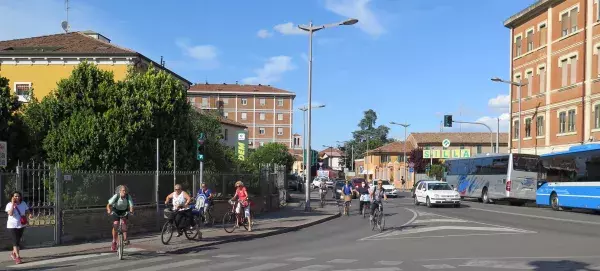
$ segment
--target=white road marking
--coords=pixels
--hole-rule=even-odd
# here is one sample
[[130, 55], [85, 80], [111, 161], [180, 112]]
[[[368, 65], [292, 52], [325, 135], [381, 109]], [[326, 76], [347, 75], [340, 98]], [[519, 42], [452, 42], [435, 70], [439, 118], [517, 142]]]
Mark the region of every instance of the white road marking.
[[172, 258], [164, 257], [160, 257], [156, 258], [152, 258], [143, 260], [135, 260], [124, 262], [119, 260], [117, 264], [106, 265], [95, 267], [84, 269], [78, 268], [78, 270], [83, 271], [101, 271], [115, 269], [119, 269], [122, 267], [134, 266], [140, 264], [144, 264], [158, 262], [170, 260]]
[[470, 208], [468, 209], [495, 213], [506, 214], [517, 216], [536, 218], [550, 220], [568, 222], [584, 224], [596, 225], [600, 225], [600, 222], [587, 221], [577, 220], [566, 219], [551, 217], [542, 216], [517, 213], [501, 211], [484, 209], [478, 208]]
[[[485, 231], [508, 232], [517, 232], [522, 233], [527, 231], [508, 228], [500, 227], [482, 227], [460, 226], [453, 226], [450, 225], [446, 226], [437, 226], [422, 228], [411, 229], [403, 231], [398, 231], [392, 232], [385, 236], [390, 236], [410, 234], [428, 232], [444, 230], [455, 230], [478, 231]], [[383, 236], [378, 236], [381, 237]]]
[[296, 262], [309, 261], [315, 259], [313, 258], [297, 257], [293, 258], [287, 259], [287, 261], [292, 261]]
[[457, 260], [500, 260], [507, 259], [505, 260], [514, 259], [525, 259], [529, 260], [536, 259], [572, 259], [576, 258], [583, 259], [593, 259], [595, 258], [600, 259], [600, 255], [592, 255], [588, 256], [534, 256], [530, 256], [524, 257], [526, 256], [510, 257], [489, 257], [467, 258], [450, 258], [428, 259], [418, 259], [413, 261], [436, 261]]
[[208, 262], [211, 260], [199, 259], [189, 259], [191, 260], [178, 261], [171, 263], [153, 266], [145, 267], [129, 271], [157, 271], [171, 269], [176, 269], [180, 267], [188, 266], [206, 262]]
[[352, 263], [358, 261], [354, 259], [335, 259], [327, 262], [330, 263]]
[[249, 257], [246, 259], [251, 260], [256, 260], [258, 261], [263, 260], [267, 260], [275, 258], [276, 257], [268, 256], [256, 256], [254, 257]]
[[402, 269], [395, 267], [387, 267], [383, 268], [375, 268], [357, 269], [352, 269], [334, 270], [335, 271], [397, 271], [402, 270]]
[[130, 248], [124, 248], [123, 251], [126, 252], [134, 252], [145, 251], [145, 249], [138, 248], [134, 248], [132, 247]]
[[388, 266], [390, 266], [399, 265], [403, 263], [402, 261], [380, 261], [376, 263], [378, 264]]
[[[413, 210], [408, 208], [403, 208], [413, 213], [413, 217], [408, 221], [400, 226], [400, 228], [402, 228], [412, 223], [416, 220], [418, 216], [417, 212]], [[358, 240], [359, 241], [369, 240], [370, 239], [378, 236], [387, 234], [388, 233], [385, 232], [381, 233], [365, 237]]]
[[431, 270], [440, 269], [455, 269], [455, 267], [450, 265], [445, 264], [442, 264], [438, 265], [423, 265], [423, 267], [424, 267]]
[[236, 267], [249, 264], [248, 262], [243, 262], [231, 261], [227, 261], [229, 262], [225, 262], [213, 265], [209, 265], [208, 267], [210, 270], [214, 269], [229, 268]]
[[534, 267], [526, 263], [518, 262], [520, 263], [515, 263], [505, 262], [493, 260], [472, 260], [460, 266], [463, 267], [472, 267], [493, 268], [497, 268], [508, 269], [517, 270], [515, 269], [522, 270], [532, 270], [536, 267]]
[[332, 267], [333, 266], [327, 265], [310, 265], [312, 266], [308, 266], [297, 269], [291, 270], [292, 271], [322, 271]]
[[[493, 224], [480, 222], [474, 221], [469, 221], [469, 222], [483, 225], [495, 227], [500, 227], [508, 229], [513, 229], [519, 231], [523, 231], [529, 233], [536, 233], [535, 231], [531, 231], [522, 229], [513, 228], [505, 226]], [[436, 214], [435, 215], [437, 216], [449, 219], [458, 219], [456, 218], [447, 216]], [[472, 209], [474, 208], [469, 208]]]
[[227, 258], [225, 259], [239, 257], [239, 255], [231, 255], [226, 254], [222, 255], [216, 255], [212, 257], [217, 258]]
[[493, 233], [471, 234], [460, 234], [450, 235], [428, 236], [413, 236], [391, 237], [382, 238], [370, 239], [366, 239], [371, 241], [376, 240], [392, 240], [409, 239], [413, 239], [434, 238], [455, 237], [476, 236], [483, 236], [504, 235], [514, 235], [521, 234], [523, 233], [514, 232], [510, 232], [508, 233]]
[[454, 223], [460, 223], [471, 222], [467, 220], [455, 219], [425, 219], [423, 220], [415, 220], [414, 223]]
[[97, 257], [110, 255], [114, 255], [114, 253], [102, 253], [98, 254], [94, 254], [82, 255], [67, 257], [58, 258], [39, 261], [33, 262], [28, 262], [17, 265], [7, 266], [12, 268], [19, 267], [17, 268], [31, 267], [44, 265], [49, 264], [53, 264], [65, 262], [74, 261], [85, 259], [93, 258]]
[[285, 266], [289, 265], [288, 264], [274, 263], [266, 263], [268, 264], [264, 264], [256, 266], [246, 268], [237, 270], [235, 271], [261, 271], [273, 269]]

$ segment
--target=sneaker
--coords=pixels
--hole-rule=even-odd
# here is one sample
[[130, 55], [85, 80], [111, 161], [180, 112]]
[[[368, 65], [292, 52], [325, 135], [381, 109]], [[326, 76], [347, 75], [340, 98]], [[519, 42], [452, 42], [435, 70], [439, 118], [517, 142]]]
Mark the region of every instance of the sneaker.
[[117, 243], [116, 242], [112, 242], [111, 247], [111, 251], [113, 251], [113, 252], [117, 250]]
[[13, 261], [16, 260], [16, 257], [14, 252], [11, 252], [10, 256]]
[[22, 263], [21, 258], [16, 258], [15, 261], [16, 264], [21, 264]]

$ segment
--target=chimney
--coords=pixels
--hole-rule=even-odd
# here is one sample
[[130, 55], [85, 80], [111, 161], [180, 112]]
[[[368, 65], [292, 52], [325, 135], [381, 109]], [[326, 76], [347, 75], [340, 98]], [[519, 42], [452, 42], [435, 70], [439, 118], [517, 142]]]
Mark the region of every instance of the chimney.
[[86, 30], [88, 31], [84, 31], [80, 32], [80, 33], [93, 38], [109, 43], [111, 42], [111, 40], [101, 34], [91, 30]]

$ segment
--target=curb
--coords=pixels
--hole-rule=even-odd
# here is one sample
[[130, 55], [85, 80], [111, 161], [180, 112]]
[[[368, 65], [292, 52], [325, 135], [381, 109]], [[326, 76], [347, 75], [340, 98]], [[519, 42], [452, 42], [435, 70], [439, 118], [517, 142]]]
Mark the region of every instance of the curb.
[[166, 254], [184, 254], [184, 253], [194, 249], [222, 244], [249, 240], [271, 236], [277, 235], [290, 232], [295, 231], [312, 226], [326, 222], [332, 220], [341, 216], [340, 212], [327, 217], [308, 223], [296, 226], [278, 230], [262, 233], [252, 235], [248, 236], [234, 237], [230, 239], [218, 241], [213, 242], [184, 248], [168, 250], [164, 251], [157, 251], [157, 253]]

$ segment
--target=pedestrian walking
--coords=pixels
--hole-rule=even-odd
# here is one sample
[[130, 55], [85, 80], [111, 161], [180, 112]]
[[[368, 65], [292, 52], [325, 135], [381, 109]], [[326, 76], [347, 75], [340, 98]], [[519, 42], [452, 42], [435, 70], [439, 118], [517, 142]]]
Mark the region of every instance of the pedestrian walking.
[[405, 182], [403, 175], [401, 178], [401, 184], [403, 189], [406, 190], [406, 180]]
[[27, 204], [23, 201], [21, 192], [14, 191], [12, 195], [11, 201], [7, 204], [5, 210], [8, 214], [7, 223], [7, 229], [10, 233], [12, 239], [13, 249], [11, 253], [11, 258], [15, 261], [16, 265], [21, 263], [20, 250], [20, 244], [23, 234], [24, 230], [28, 223], [28, 219], [32, 219], [32, 215], [30, 212]]

